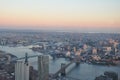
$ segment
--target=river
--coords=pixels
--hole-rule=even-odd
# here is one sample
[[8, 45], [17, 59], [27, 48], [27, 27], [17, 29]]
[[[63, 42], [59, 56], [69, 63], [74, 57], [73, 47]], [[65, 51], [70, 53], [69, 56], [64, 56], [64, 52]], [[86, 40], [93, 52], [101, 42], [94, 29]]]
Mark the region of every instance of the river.
[[[84, 63], [80, 64], [78, 67], [74, 67], [67, 75], [67, 76], [78, 79], [83, 80], [94, 80], [95, 78], [96, 77], [103, 74], [105, 70], [106, 71], [113, 71], [118, 73], [119, 79], [120, 80], [120, 66], [102, 66], [89, 64]], [[0, 46], [0, 50], [7, 51], [5, 52], [12, 53], [14, 55], [15, 55], [20, 58], [21, 57], [25, 56], [25, 53], [29, 53], [27, 54], [30, 55], [40, 54], [42, 53], [32, 51], [32, 50], [28, 48], [31, 46], [23, 47], [25, 46], [16, 47]], [[67, 61], [65, 59], [61, 58], [59, 59], [58, 59], [55, 61], [50, 60], [50, 69], [49, 67], [50, 73], [55, 73], [59, 68], [60, 70], [60, 64], [63, 63], [67, 63]], [[30, 60], [29, 58], [30, 65], [34, 66], [35, 69], [37, 69], [37, 58], [31, 58]]]

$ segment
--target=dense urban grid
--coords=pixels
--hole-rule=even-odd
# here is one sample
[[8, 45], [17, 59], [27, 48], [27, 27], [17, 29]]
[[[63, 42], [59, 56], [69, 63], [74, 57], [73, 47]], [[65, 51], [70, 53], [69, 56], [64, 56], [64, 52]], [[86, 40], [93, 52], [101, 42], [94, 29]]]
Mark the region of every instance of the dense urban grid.
[[[56, 32], [34, 31], [10, 31], [5, 30], [1, 31], [0, 32], [0, 45], [3, 46], [15, 47], [20, 46], [28, 46], [32, 45], [32, 47], [28, 49], [34, 50], [33, 51], [42, 53], [44, 55], [48, 55], [52, 56], [53, 60], [55, 60], [58, 58], [64, 58], [67, 60], [71, 61], [71, 62], [75, 60], [75, 59], [79, 60], [79, 64], [81, 63], [85, 63], [95, 65], [101, 65], [116, 66], [120, 66], [120, 34], [118, 33], [81, 33], [63, 32]], [[15, 80], [15, 63], [16, 65], [17, 61], [11, 61], [17, 59], [17, 57], [11, 53], [7, 53], [3, 51], [0, 51], [0, 80]], [[118, 80], [118, 74], [114, 72], [108, 71], [107, 71], [103, 73], [105, 74], [96, 77], [95, 80]], [[40, 69], [36, 70], [31, 66], [30, 65], [29, 72], [29, 80], [38, 80], [39, 74], [39, 70]], [[52, 74], [49, 74], [49, 79], [50, 80], [76, 80], [74, 79], [68, 79], [64, 74], [64, 78], [60, 76], [55, 76], [54, 78]], [[49, 80], [48, 79], [44, 79], [47, 80]]]

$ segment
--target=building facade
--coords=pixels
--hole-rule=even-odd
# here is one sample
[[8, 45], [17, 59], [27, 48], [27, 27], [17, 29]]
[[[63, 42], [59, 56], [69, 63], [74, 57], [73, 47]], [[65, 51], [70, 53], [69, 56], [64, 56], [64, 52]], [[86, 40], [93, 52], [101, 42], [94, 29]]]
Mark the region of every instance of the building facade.
[[24, 63], [23, 61], [17, 61], [17, 63], [15, 65], [15, 80], [29, 80], [29, 65]]
[[42, 56], [38, 56], [38, 76], [39, 80], [49, 80], [49, 56], [41, 55]]

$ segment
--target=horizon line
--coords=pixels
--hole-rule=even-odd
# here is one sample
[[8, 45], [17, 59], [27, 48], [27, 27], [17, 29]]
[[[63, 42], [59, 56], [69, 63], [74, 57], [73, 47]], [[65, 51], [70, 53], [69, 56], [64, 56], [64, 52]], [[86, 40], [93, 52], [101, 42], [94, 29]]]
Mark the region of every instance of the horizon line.
[[116, 32], [114, 31], [112, 32], [108, 31], [110, 32], [103, 31], [105, 32], [95, 31], [76, 31], [72, 30], [74, 31], [70, 30], [51, 30], [37, 29], [26, 29], [28, 28], [24, 29], [20, 29], [14, 28], [15, 29], [11, 28], [0, 28], [0, 31], [19, 31], [23, 32], [21, 31], [34, 32], [59, 32], [63, 33], [61, 32], [66, 33], [101, 33], [110, 34], [108, 33], [116, 34], [120, 34], [120, 32]]

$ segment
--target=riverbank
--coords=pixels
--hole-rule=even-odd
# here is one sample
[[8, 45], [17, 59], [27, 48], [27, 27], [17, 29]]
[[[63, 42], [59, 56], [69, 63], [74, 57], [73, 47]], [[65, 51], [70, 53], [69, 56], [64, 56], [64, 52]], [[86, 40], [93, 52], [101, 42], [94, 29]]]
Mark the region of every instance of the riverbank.
[[[119, 80], [120, 78], [120, 67], [118, 66], [103, 66], [105, 65], [101, 66], [99, 65], [95, 65], [84, 63], [81, 64], [77, 67], [76, 67], [66, 75], [70, 77], [79, 79], [84, 80], [94, 80], [95, 78], [96, 77], [102, 74], [106, 71], [113, 71], [117, 73], [118, 73]], [[26, 51], [28, 54], [29, 55], [40, 54], [39, 52], [35, 52], [30, 49], [29, 49], [28, 45], [27, 47], [22, 46], [18, 47], [12, 47], [4, 46], [0, 46], [0, 50], [5, 51], [11, 53], [19, 58], [25, 56]], [[60, 64], [62, 63], [66, 63], [66, 60], [64, 59], [59, 58], [59, 59], [54, 60], [50, 60], [49, 66], [50, 64], [49, 71], [50, 73], [54, 73], [60, 69]], [[33, 59], [29, 59], [30, 65], [31, 65], [36, 69], [38, 68], [37, 65], [38, 67], [37, 62], [37, 58], [31, 58]]]
[[10, 64], [12, 60], [16, 59], [18, 57], [10, 53], [8, 53], [4, 51], [0, 50], [0, 63], [4, 64], [8, 63], [6, 64]]

